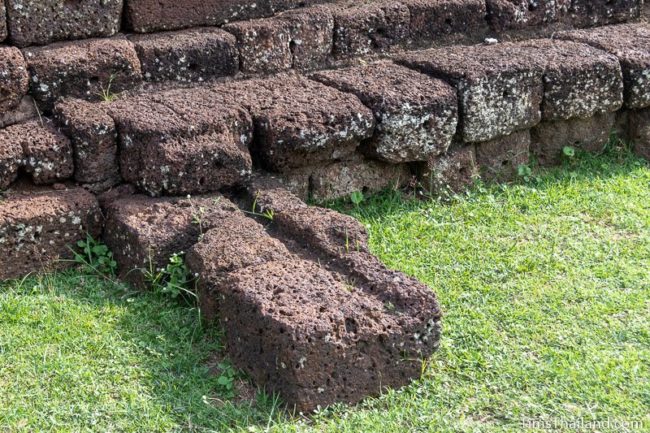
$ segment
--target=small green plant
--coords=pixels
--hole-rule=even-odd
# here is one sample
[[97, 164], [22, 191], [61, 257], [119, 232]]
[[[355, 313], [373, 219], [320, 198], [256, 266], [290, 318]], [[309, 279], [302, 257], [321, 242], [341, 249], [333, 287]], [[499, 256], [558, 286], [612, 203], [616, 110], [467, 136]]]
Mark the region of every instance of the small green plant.
[[356, 191], [350, 194], [350, 198], [353, 204], [358, 207], [364, 200], [364, 196], [362, 192], [360, 191]]
[[252, 210], [250, 211], [243, 211], [246, 213], [255, 216], [262, 217], [271, 221], [273, 221], [275, 216], [275, 212], [271, 209], [268, 209], [262, 212], [258, 212], [257, 207], [258, 209], [257, 202], [258, 199], [259, 193], [255, 198], [252, 205]]
[[107, 276], [114, 276], [117, 269], [117, 264], [113, 257], [113, 254], [106, 245], [96, 240], [89, 234], [88, 234], [85, 240], [77, 241], [78, 250], [73, 250], [74, 257], [74, 261], [86, 269], [97, 274]]
[[237, 372], [233, 366], [225, 362], [220, 362], [217, 367], [222, 372], [217, 379], [217, 384], [220, 394], [227, 398], [233, 398], [235, 394], [234, 384], [237, 377]]
[[175, 253], [169, 259], [169, 261], [165, 267], [157, 270], [153, 269], [153, 264], [150, 265], [150, 269], [145, 272], [145, 278], [152, 288], [154, 292], [168, 296], [174, 299], [178, 298], [181, 294], [187, 294], [193, 297], [197, 296], [190, 288], [193, 279], [184, 261], [182, 253]]
[[570, 159], [574, 158], [576, 154], [576, 150], [574, 147], [570, 146], [564, 146], [562, 151], [564, 156], [569, 159]]
[[115, 101], [118, 97], [118, 95], [112, 92], [111, 88], [114, 81], [116, 77], [115, 74], [111, 74], [108, 81], [106, 88], [102, 86], [100, 94], [101, 99], [105, 102], [111, 102]]

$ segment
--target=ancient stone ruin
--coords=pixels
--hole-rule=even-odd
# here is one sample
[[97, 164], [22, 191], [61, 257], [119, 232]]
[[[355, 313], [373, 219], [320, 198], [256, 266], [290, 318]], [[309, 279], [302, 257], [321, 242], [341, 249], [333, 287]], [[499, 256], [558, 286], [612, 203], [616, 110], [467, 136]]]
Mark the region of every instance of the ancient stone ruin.
[[260, 0], [10, 0], [0, 3], [0, 229], [1, 280], [69, 266], [70, 246], [89, 234], [112, 248], [123, 279], [145, 289], [144, 269], [163, 267], [172, 255], [182, 253], [195, 279], [203, 316], [224, 326], [229, 356], [261, 386], [279, 393], [290, 406], [305, 411], [340, 401], [355, 402], [386, 387], [400, 387], [420, 374], [421, 361], [438, 348], [442, 314], [432, 289], [399, 272], [389, 270], [370, 253], [365, 227], [350, 217], [304, 203], [308, 198], [318, 201], [410, 183], [435, 192], [462, 189], [478, 178], [509, 180], [532, 155], [543, 165], [559, 163], [565, 145], [599, 152], [613, 133], [632, 141], [638, 154], [650, 159], [650, 30], [642, 0], [380, 0], [376, 1]]

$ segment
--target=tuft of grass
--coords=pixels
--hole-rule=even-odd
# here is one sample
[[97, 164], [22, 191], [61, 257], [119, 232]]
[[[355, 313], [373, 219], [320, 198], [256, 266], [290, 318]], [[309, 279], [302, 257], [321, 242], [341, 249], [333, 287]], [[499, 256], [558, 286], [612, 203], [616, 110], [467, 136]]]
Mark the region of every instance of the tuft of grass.
[[251, 401], [229, 400], [233, 377], [226, 365], [220, 375], [211, 374], [205, 364], [213, 351], [220, 351], [218, 328], [202, 329], [193, 308], [172, 304], [151, 293], [131, 293], [127, 288], [98, 277], [64, 273], [4, 284], [0, 290], [0, 431], [245, 432], [548, 432], [650, 432], [650, 173], [647, 164], [616, 148], [598, 157], [577, 154], [562, 168], [535, 171], [534, 180], [506, 185], [479, 185], [467, 192], [444, 201], [407, 199], [394, 190], [367, 198], [358, 206], [342, 202], [332, 205], [359, 218], [369, 228], [372, 249], [389, 266], [419, 278], [435, 290], [445, 311], [442, 346], [426, 363], [421, 378], [403, 389], [389, 390], [354, 407], [336, 405], [307, 418], [281, 411], [278, 399], [259, 392]]

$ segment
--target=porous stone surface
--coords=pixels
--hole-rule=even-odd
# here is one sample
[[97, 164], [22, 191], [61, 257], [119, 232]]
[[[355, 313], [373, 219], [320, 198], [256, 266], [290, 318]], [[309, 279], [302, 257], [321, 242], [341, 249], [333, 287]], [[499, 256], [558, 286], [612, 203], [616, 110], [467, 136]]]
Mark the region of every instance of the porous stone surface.
[[157, 273], [160, 268], [164, 268], [172, 255], [185, 253], [206, 233], [214, 226], [235, 212], [239, 212], [233, 204], [220, 195], [204, 196], [185, 198], [152, 198], [141, 195], [126, 195], [107, 202], [104, 240], [114, 253], [120, 275], [124, 279], [140, 287], [145, 286], [147, 272]]
[[354, 153], [360, 142], [372, 136], [375, 124], [373, 113], [360, 102], [356, 96], [345, 93], [295, 74], [281, 74], [265, 79], [256, 79], [216, 85], [213, 89], [214, 93], [227, 100], [234, 100], [246, 107], [252, 115], [255, 128], [255, 139], [252, 144], [251, 149], [255, 160], [265, 168], [278, 172], [287, 172], [292, 169], [341, 159]]
[[59, 191], [30, 189], [26, 191], [17, 191], [9, 194], [0, 201], [0, 249], [4, 263], [0, 268], [0, 280], [21, 277], [35, 271], [49, 271], [73, 265], [71, 246], [88, 235], [98, 238], [101, 232], [102, 216], [95, 196], [80, 188]]
[[644, 109], [642, 110], [633, 110], [629, 112], [629, 137], [633, 145], [633, 148], [636, 154], [650, 161], [650, 109]]
[[539, 26], [558, 21], [565, 17], [571, 5], [571, 0], [487, 0], [487, 14], [490, 25], [496, 31], [501, 32], [513, 29], [524, 29], [530, 27]]
[[6, 38], [8, 34], [7, 30], [6, 13], [6, 9], [5, 4], [4, 2], [0, 2], [0, 42], [4, 41]]
[[4, 137], [9, 140], [13, 140], [18, 146], [22, 147], [24, 156], [23, 167], [27, 173], [31, 175], [32, 181], [37, 185], [48, 184], [71, 177], [74, 170], [71, 142], [47, 120], [32, 120], [25, 123], [9, 126], [2, 131]]
[[47, 109], [51, 109], [56, 100], [63, 96], [91, 100], [112, 99], [115, 94], [132, 87], [141, 80], [140, 62], [132, 45], [127, 39], [120, 37], [106, 39], [93, 39], [80, 41], [56, 43], [48, 46], [25, 49], [24, 51], [31, 75], [31, 95]]
[[55, 118], [64, 133], [70, 138], [74, 150], [75, 180], [81, 183], [103, 183], [116, 184], [120, 181], [117, 152], [117, 131], [114, 121], [108, 114], [106, 104], [89, 102], [77, 99], [68, 99], [56, 105], [54, 113]]
[[401, 3], [408, 7], [409, 15], [409, 29], [411, 41], [417, 43], [430, 43], [443, 36], [463, 34], [473, 36], [484, 32], [486, 12], [486, 5], [484, 0], [402, 0]]
[[364, 55], [375, 52], [385, 52], [393, 46], [407, 41], [410, 34], [410, 14], [407, 6], [397, 2], [373, 2], [360, 4], [352, 3], [345, 5], [339, 5], [331, 6], [334, 20], [334, 35], [333, 51], [335, 56], [341, 58]]
[[566, 32], [558, 34], [557, 38], [568, 39], [585, 43], [606, 51], [616, 56], [622, 68], [624, 82], [625, 104], [626, 108], [637, 109], [650, 106], [650, 26], [646, 23], [637, 23], [633, 24], [624, 24], [591, 29]]
[[120, 28], [123, 0], [76, 0], [72, 3], [68, 0], [6, 0], [10, 41], [20, 47], [32, 45], [43, 45], [56, 41], [112, 36], [118, 32]]
[[416, 171], [420, 185], [423, 189], [430, 193], [438, 195], [445, 195], [460, 192], [466, 189], [474, 183], [479, 177], [479, 172], [476, 160], [476, 154], [474, 145], [464, 145], [462, 146], [454, 147], [444, 154], [431, 157], [426, 163], [420, 164], [416, 167]]
[[287, 22], [275, 19], [259, 19], [232, 23], [224, 26], [225, 30], [235, 35], [240, 55], [241, 70], [248, 73], [275, 72], [290, 69], [292, 65], [292, 55], [290, 47], [291, 33]]
[[206, 89], [197, 88], [192, 89], [151, 92], [118, 101], [110, 106], [110, 111], [119, 131], [120, 165], [122, 177], [127, 181], [134, 183], [151, 195], [196, 193], [212, 191], [241, 182], [251, 174], [251, 160], [247, 149], [252, 137], [252, 121], [247, 111], [237, 105], [224, 103], [222, 98]]
[[21, 123], [38, 117], [37, 107], [35, 101], [29, 96], [24, 96], [16, 107], [0, 115], [0, 129], [17, 123]]
[[374, 64], [316, 73], [313, 78], [327, 85], [355, 95], [374, 112], [377, 123], [374, 138], [361, 147], [371, 156], [393, 163], [417, 161], [425, 161], [432, 155], [443, 153], [447, 150], [455, 133], [458, 120], [456, 90], [444, 82], [390, 62], [380, 62]]
[[21, 167], [24, 156], [22, 146], [17, 142], [15, 138], [11, 136], [11, 131], [0, 130], [0, 191], [4, 190], [15, 181], [18, 175], [19, 168]]
[[563, 148], [568, 146], [595, 153], [603, 150], [609, 139], [616, 117], [615, 113], [604, 113], [588, 118], [578, 118], [566, 120], [543, 122], [531, 130], [531, 150], [540, 165], [546, 166], [559, 164], [562, 160]]
[[169, 80], [187, 82], [199, 82], [210, 78], [235, 75], [239, 68], [239, 56], [234, 36], [222, 30], [214, 28], [197, 28], [187, 30], [130, 36], [130, 40], [133, 44], [140, 60], [142, 70], [145, 80], [156, 81], [164, 81]]
[[460, 111], [460, 129], [463, 141], [468, 142], [487, 141], [521, 129], [532, 127], [540, 121], [541, 117], [540, 107], [543, 99], [543, 88], [540, 68], [525, 56], [521, 56], [515, 43], [502, 43], [494, 45], [456, 46], [422, 51], [400, 56], [396, 59], [404, 65], [443, 79], [454, 84], [458, 92]]
[[269, 16], [273, 13], [269, 0], [185, 0], [181, 2], [174, 0], [125, 0], [125, 20], [129, 29], [139, 33], [147, 33], [164, 30], [171, 30], [203, 26], [216, 26], [232, 21], [238, 21]]
[[508, 181], [516, 178], [519, 166], [528, 164], [530, 151], [531, 139], [530, 130], [524, 130], [515, 132], [507, 136], [486, 142], [480, 143], [476, 143], [475, 147], [476, 151], [476, 159], [479, 166], [482, 178], [491, 181]]
[[29, 75], [27, 69], [27, 65], [19, 49], [14, 47], [0, 46], [0, 114], [4, 114], [9, 111], [17, 107], [23, 97], [27, 94], [29, 87]]
[[292, 56], [292, 68], [300, 70], [311, 70], [326, 64], [333, 50], [334, 17], [330, 9], [323, 7], [313, 7], [306, 9], [301, 9], [287, 12], [278, 16], [277, 19], [286, 22], [289, 28], [291, 38], [290, 43], [290, 48]]
[[639, 17], [643, 0], [572, 0], [570, 9], [572, 21], [575, 26], [582, 27], [590, 27], [602, 25], [618, 23], [631, 20]]

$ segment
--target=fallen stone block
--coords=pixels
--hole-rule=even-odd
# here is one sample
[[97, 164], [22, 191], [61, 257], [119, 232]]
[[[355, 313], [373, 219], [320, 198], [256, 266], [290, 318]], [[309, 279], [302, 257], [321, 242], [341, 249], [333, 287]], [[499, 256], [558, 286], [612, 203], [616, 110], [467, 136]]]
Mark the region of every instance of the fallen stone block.
[[113, 38], [109, 39], [97, 39], [53, 44], [45, 47], [30, 48], [24, 50], [31, 76], [31, 95], [49, 111], [59, 97], [70, 97], [91, 100], [113, 100], [119, 92], [130, 88], [141, 81], [141, 68], [137, 55], [131, 43], [126, 38]]
[[5, 140], [12, 141], [23, 149], [23, 167], [27, 173], [31, 175], [33, 182], [38, 185], [43, 184], [49, 184], [72, 177], [74, 169], [71, 144], [67, 137], [57, 130], [48, 119], [30, 121], [5, 128], [2, 132]]
[[650, 161], [650, 109], [645, 109], [643, 110], [631, 110], [629, 113], [629, 138], [633, 145], [634, 152], [638, 155]]
[[431, 155], [440, 154], [447, 150], [455, 133], [458, 120], [456, 90], [444, 82], [390, 62], [380, 62], [369, 65], [316, 73], [313, 78], [327, 85], [355, 95], [373, 111], [377, 124], [374, 137], [362, 146], [362, 150], [372, 156], [389, 162], [396, 163], [427, 160]]
[[409, 30], [411, 40], [417, 44], [430, 44], [443, 36], [456, 35], [476, 36], [485, 33], [485, 18], [487, 14], [485, 0], [403, 0], [400, 2], [408, 7], [410, 19]]
[[55, 118], [65, 134], [70, 138], [74, 150], [75, 180], [81, 183], [88, 184], [107, 182], [116, 184], [120, 181], [117, 154], [117, 131], [114, 121], [108, 114], [107, 106], [101, 103], [92, 103], [77, 99], [67, 99], [55, 106], [54, 113]]
[[487, 0], [487, 11], [488, 21], [492, 29], [498, 32], [502, 32], [514, 29], [524, 29], [532, 27], [540, 26], [559, 21], [564, 18], [567, 14], [571, 5], [571, 0]]
[[185, 0], [181, 2], [174, 0], [125, 0], [125, 20], [129, 29], [139, 33], [149, 33], [158, 31], [179, 29], [203, 26], [217, 26], [232, 21], [239, 21], [270, 16], [273, 12], [268, 0]]
[[452, 193], [458, 193], [463, 191], [470, 187], [479, 177], [479, 171], [476, 159], [475, 147], [471, 144], [450, 149], [447, 153], [440, 155], [431, 157], [426, 163], [420, 164], [416, 167], [416, 171], [421, 187], [429, 193], [442, 196]]
[[481, 177], [486, 180], [500, 182], [510, 181], [517, 177], [519, 166], [528, 164], [531, 144], [531, 138], [530, 129], [513, 133], [507, 136], [486, 142], [475, 144], [476, 154], [476, 160], [481, 172]]
[[642, 0], [573, 0], [570, 11], [573, 24], [578, 27], [592, 27], [618, 23], [635, 19], [640, 16]]
[[3, 47], [0, 47], [0, 114], [4, 114], [18, 106], [22, 99], [27, 93], [29, 89], [29, 75], [27, 69], [27, 65], [19, 49], [13, 47]]
[[139, 58], [145, 80], [154, 81], [163, 81], [170, 80], [186, 82], [200, 82], [211, 78], [236, 75], [239, 68], [239, 56], [234, 36], [222, 30], [213, 28], [197, 28], [188, 30], [158, 33], [147, 35], [135, 35], [130, 37]]
[[335, 6], [331, 8], [334, 20], [334, 32], [333, 52], [336, 57], [342, 58], [358, 56], [378, 52], [384, 52], [396, 45], [406, 42], [410, 34], [409, 23], [409, 10], [404, 4], [396, 2], [377, 2], [358, 5], [353, 3], [346, 6]]
[[626, 108], [637, 109], [650, 106], [650, 27], [645, 22], [636, 24], [627, 24], [561, 33], [557, 35], [558, 38], [567, 39], [588, 44], [599, 49], [604, 50], [617, 57], [622, 68], [624, 82], [625, 104]]
[[0, 269], [0, 280], [23, 277], [34, 271], [52, 271], [74, 265], [72, 251], [77, 241], [85, 239], [88, 234], [96, 238], [101, 234], [102, 218], [97, 201], [93, 195], [80, 188], [59, 191], [32, 189], [26, 191], [12, 192], [0, 201], [0, 251], [4, 258], [4, 264]]
[[287, 172], [293, 169], [342, 159], [353, 154], [360, 142], [372, 136], [375, 124], [373, 113], [360, 102], [356, 96], [345, 93], [295, 74], [281, 74], [272, 77], [220, 84], [213, 87], [213, 92], [223, 99], [241, 104], [251, 112], [255, 128], [255, 139], [251, 146], [252, 157], [265, 168], [277, 172]]
[[540, 121], [541, 115], [540, 107], [543, 99], [542, 70], [526, 56], [522, 56], [515, 43], [502, 43], [495, 45], [456, 46], [422, 51], [397, 57], [398, 62], [407, 66], [436, 77], [442, 78], [455, 85], [458, 93], [460, 109], [460, 131], [464, 142], [476, 142], [487, 141], [515, 131], [532, 127]]
[[213, 227], [231, 214], [239, 212], [231, 202], [219, 195], [184, 198], [151, 198], [140, 195], [131, 195], [112, 200], [107, 203], [104, 240], [113, 252], [121, 278], [143, 288], [150, 282], [150, 278], [166, 266], [173, 255], [186, 253], [197, 241]]
[[24, 96], [16, 107], [0, 115], [0, 129], [14, 124], [26, 122], [27, 121], [38, 117], [37, 107], [35, 101], [29, 96]]
[[22, 47], [33, 45], [44, 45], [57, 41], [111, 36], [117, 33], [120, 28], [123, 0], [80, 0], [70, 4], [69, 0], [6, 0], [10, 41], [15, 45]]
[[616, 117], [615, 113], [606, 113], [583, 119], [579, 118], [541, 123], [531, 130], [531, 151], [536, 157], [539, 164], [545, 166], [561, 164], [564, 147], [573, 147], [595, 153], [603, 150], [609, 139]]
[[22, 164], [24, 156], [22, 146], [16, 142], [15, 138], [11, 136], [11, 131], [8, 131], [4, 130], [0, 130], [0, 191], [2, 191], [9, 187], [18, 177], [18, 172]]

